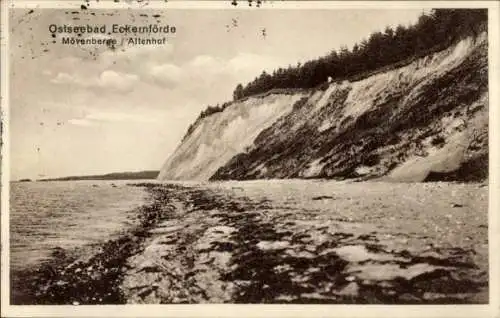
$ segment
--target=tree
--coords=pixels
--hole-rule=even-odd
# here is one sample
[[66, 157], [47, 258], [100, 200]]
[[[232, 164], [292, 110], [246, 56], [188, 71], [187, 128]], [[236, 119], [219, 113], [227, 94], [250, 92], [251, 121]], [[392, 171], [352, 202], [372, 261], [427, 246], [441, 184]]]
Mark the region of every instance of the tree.
[[243, 85], [241, 83], [237, 85], [236, 88], [233, 93], [233, 100], [238, 100], [244, 97], [243, 89]]
[[441, 50], [467, 36], [476, 36], [487, 29], [488, 13], [487, 9], [435, 9], [430, 12], [423, 13], [415, 24], [408, 26], [399, 25], [394, 28], [387, 26], [383, 32], [374, 32], [354, 45], [351, 51], [344, 45], [319, 58], [285, 68], [278, 69], [269, 74], [265, 72], [246, 85], [239, 84], [233, 93], [233, 97], [235, 100], [248, 96], [261, 93], [277, 88], [312, 88], [325, 82], [330, 75], [335, 80], [359, 78], [376, 70], [398, 62], [420, 57]]

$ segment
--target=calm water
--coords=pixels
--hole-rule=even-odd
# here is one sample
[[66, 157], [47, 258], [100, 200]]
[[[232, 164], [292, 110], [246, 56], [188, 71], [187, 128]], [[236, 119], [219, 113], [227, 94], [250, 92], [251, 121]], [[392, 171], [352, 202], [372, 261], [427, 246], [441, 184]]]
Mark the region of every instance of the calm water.
[[55, 248], [71, 249], [98, 242], [111, 238], [132, 224], [133, 209], [141, 205], [146, 201], [147, 195], [143, 188], [125, 185], [131, 181], [60, 181], [58, 182], [41, 182], [11, 183], [10, 194], [10, 247], [11, 269], [16, 270], [23, 269], [35, 265], [41, 261], [47, 259]]

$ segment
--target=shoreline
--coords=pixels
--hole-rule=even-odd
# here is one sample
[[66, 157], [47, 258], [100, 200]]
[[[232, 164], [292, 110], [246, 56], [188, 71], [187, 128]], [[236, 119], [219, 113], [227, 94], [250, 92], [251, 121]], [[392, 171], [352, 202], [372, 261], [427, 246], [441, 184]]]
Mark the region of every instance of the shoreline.
[[[481, 201], [477, 194], [487, 197], [488, 188], [480, 184], [386, 184], [387, 189], [366, 193], [366, 183], [334, 184], [309, 184], [312, 189], [309, 197], [299, 199], [278, 194], [279, 183], [266, 189], [234, 183], [189, 186], [147, 183], [131, 185], [145, 187], [150, 194], [150, 202], [137, 210], [138, 225], [131, 230], [96, 247], [97, 253], [83, 257], [62, 251], [54, 256], [53, 260], [36, 269], [24, 272], [11, 290], [11, 304], [122, 304], [131, 303], [272, 303], [389, 304], [427, 304], [488, 303], [487, 216], [473, 219], [464, 206], [480, 210], [482, 205], [471, 202], [448, 205], [435, 201], [439, 196], [446, 197], [456, 193], [455, 201], [461, 198], [460, 194], [471, 191], [470, 198]], [[394, 201], [394, 208], [379, 198], [393, 191], [395, 200], [402, 200], [398, 192], [417, 191], [416, 199], [429, 200], [415, 203]], [[435, 233], [421, 225], [415, 233], [405, 230], [406, 223], [426, 224], [428, 218], [436, 227]], [[468, 228], [461, 233], [451, 233], [450, 227], [459, 228], [461, 224]], [[478, 233], [467, 240], [461, 241], [462, 234]], [[420, 214], [435, 208], [437, 214]], [[301, 194], [294, 184], [289, 190]], [[357, 202], [358, 195], [366, 201]], [[422, 210], [421, 203], [430, 205]]]
[[[146, 236], [147, 231], [152, 228], [159, 217], [159, 211], [154, 194], [150, 192], [151, 199], [148, 199], [149, 203], [137, 208], [136, 216], [138, 224], [118, 235], [118, 237], [101, 243], [72, 250], [57, 250], [51, 255], [50, 259], [32, 268], [18, 271], [11, 271], [11, 304], [22, 305], [26, 304], [51, 305], [72, 304], [76, 305], [91, 304], [121, 304], [125, 302], [120, 291], [120, 285], [126, 265], [127, 258], [139, 251]], [[143, 183], [128, 185], [145, 187], [147, 192], [155, 184]], [[83, 250], [85, 255], [80, 255]]]

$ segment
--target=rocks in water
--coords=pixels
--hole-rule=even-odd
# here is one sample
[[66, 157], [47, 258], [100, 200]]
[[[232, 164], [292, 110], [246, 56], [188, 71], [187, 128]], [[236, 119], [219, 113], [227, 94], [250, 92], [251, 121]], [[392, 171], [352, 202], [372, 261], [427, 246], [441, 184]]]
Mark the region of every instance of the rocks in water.
[[364, 245], [347, 245], [332, 249], [332, 250], [342, 258], [348, 261], [348, 262], [357, 263], [370, 260], [381, 261], [393, 261], [397, 259], [402, 259], [390, 254], [381, 252], [377, 253], [370, 252]]
[[421, 301], [421, 298], [415, 295], [409, 293], [405, 293], [399, 296], [399, 300], [405, 303], [417, 303]]
[[317, 257], [317, 254], [316, 254], [312, 252], [311, 251], [298, 249], [298, 250], [290, 248], [289, 247], [286, 251], [287, 255], [288, 255], [295, 258], [301, 258], [312, 259]]
[[220, 251], [230, 251], [235, 243], [231, 240], [231, 236], [237, 229], [233, 227], [229, 226], [216, 226], [208, 228], [204, 231], [203, 236], [196, 242], [195, 249], [199, 251], [207, 251], [216, 248]]
[[440, 268], [439, 267], [424, 263], [416, 264], [403, 268], [397, 263], [382, 264], [378, 263], [369, 263], [361, 265], [352, 265], [348, 267], [348, 272], [355, 273], [354, 275], [359, 279], [371, 281], [386, 281], [398, 278], [403, 278], [409, 280], [421, 274], [431, 272]]
[[359, 292], [360, 289], [358, 284], [356, 282], [352, 282], [348, 284], [336, 294], [343, 296], [354, 297], [358, 296]]
[[262, 250], [275, 250], [286, 249], [291, 244], [287, 241], [262, 241], [258, 243], [257, 242], [257, 247]]
[[152, 260], [150, 259], [148, 259], [141, 263], [137, 266], [137, 270], [138, 272], [142, 271], [149, 272], [157, 272], [160, 270], [159, 265]]
[[165, 227], [161, 226], [150, 230], [150, 233], [153, 234], [167, 234], [181, 230], [184, 227], [180, 226], [167, 226]]
[[355, 280], [357, 278], [354, 276], [349, 276], [345, 277], [345, 280], [349, 282], [351, 282]]
[[214, 234], [227, 236], [238, 230], [234, 227], [221, 225], [219, 226], [215, 226], [208, 229], [207, 228], [207, 233], [214, 233]]
[[[147, 212], [152, 223], [136, 235], [128, 235], [111, 244], [95, 260], [75, 261], [58, 269], [58, 274], [46, 290], [38, 290], [42, 295], [92, 287], [88, 293], [77, 299], [71, 298], [66, 304], [77, 301], [81, 304], [96, 303], [224, 303], [424, 303], [448, 302], [454, 297], [460, 301], [467, 302], [474, 297], [487, 298], [487, 289], [479, 297], [475, 293], [478, 286], [487, 281], [488, 276], [472, 276], [478, 271], [474, 262], [477, 252], [457, 244], [452, 248], [442, 248], [432, 233], [395, 231], [380, 218], [372, 218], [373, 211], [356, 210], [360, 214], [348, 222], [342, 220], [354, 213], [322, 208], [324, 202], [314, 202], [324, 210], [305, 211], [306, 207], [289, 206], [270, 197], [262, 208], [263, 197], [230, 197], [221, 189], [203, 191], [196, 187], [187, 189], [162, 185], [169, 196], [176, 196], [190, 203], [190, 209], [165, 215], [155, 213], [165, 208], [167, 200], [158, 202], [154, 211]], [[108, 282], [111, 276], [114, 287], [100, 290], [103, 281]], [[437, 217], [445, 224], [450, 224], [445, 212]], [[460, 211], [445, 204], [455, 217]], [[342, 204], [339, 187], [335, 193], [337, 201]], [[462, 235], [460, 243], [467, 242], [463, 238], [471, 235]], [[477, 220], [479, 225], [486, 224], [484, 220]], [[186, 208], [178, 203], [176, 209]], [[119, 258], [124, 250], [125, 259]]]
[[330, 196], [322, 195], [324, 196], [317, 196], [312, 198], [311, 200], [323, 200], [330, 199], [334, 199], [334, 197]]

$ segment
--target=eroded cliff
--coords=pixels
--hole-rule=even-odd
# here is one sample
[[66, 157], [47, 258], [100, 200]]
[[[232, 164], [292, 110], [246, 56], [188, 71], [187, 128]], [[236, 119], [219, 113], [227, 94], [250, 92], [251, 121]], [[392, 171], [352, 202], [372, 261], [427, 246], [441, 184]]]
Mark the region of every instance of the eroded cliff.
[[360, 80], [337, 82], [310, 91], [276, 91], [234, 102], [223, 110], [200, 120], [163, 166], [159, 176], [159, 180], [209, 180], [283, 178], [385, 178], [402, 181], [447, 180], [473, 181], [488, 178], [488, 66], [487, 33], [473, 37], [467, 37], [449, 48], [413, 61], [404, 66], [382, 71]]

